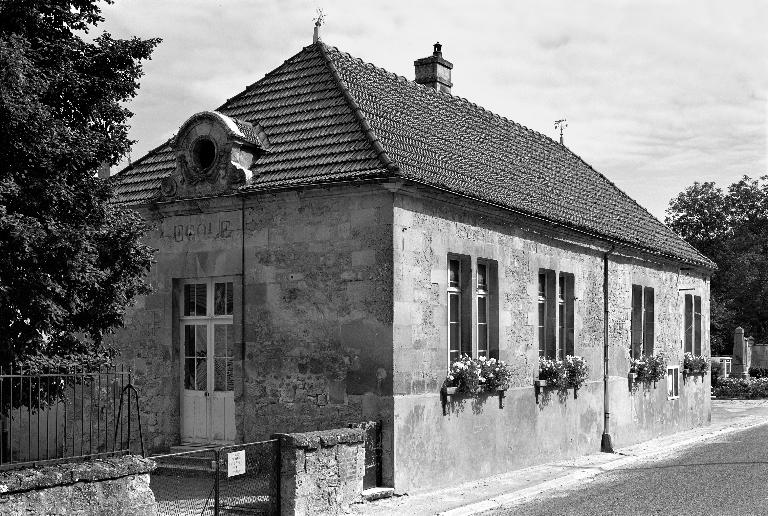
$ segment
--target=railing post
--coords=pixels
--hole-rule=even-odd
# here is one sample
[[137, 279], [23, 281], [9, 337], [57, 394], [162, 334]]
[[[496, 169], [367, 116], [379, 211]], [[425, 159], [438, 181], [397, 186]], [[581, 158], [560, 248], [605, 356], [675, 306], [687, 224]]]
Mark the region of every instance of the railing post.
[[220, 486], [219, 482], [220, 472], [220, 449], [217, 449], [214, 451], [216, 463], [215, 473], [214, 492], [214, 516], [219, 516], [220, 499]]

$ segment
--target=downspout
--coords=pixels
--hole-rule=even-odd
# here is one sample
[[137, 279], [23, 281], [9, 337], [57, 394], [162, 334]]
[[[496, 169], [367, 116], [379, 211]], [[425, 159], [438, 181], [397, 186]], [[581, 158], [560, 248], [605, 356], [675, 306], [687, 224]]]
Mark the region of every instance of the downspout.
[[245, 300], [245, 229], [245, 195], [241, 195], [241, 302], [240, 304], [241, 308], [240, 312], [241, 324], [241, 359], [244, 363], [246, 357], [245, 322], [245, 315], [246, 311]]
[[614, 453], [610, 431], [609, 372], [609, 343], [608, 339], [609, 331], [609, 325], [608, 320], [609, 316], [608, 287], [608, 256], [614, 252], [615, 244], [610, 249], [603, 254], [603, 284], [604, 306], [604, 343], [603, 347], [604, 375], [603, 381], [604, 385], [604, 427], [601, 442], [601, 452]]

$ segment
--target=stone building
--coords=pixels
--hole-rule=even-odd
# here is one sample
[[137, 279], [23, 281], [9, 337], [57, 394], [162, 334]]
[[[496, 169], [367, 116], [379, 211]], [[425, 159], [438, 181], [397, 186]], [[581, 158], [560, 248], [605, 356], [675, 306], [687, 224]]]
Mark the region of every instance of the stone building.
[[[451, 67], [436, 44], [433, 55], [417, 61], [415, 83], [316, 41], [215, 110], [193, 114], [173, 137], [112, 178], [119, 202], [136, 206], [152, 228], [146, 242], [159, 250], [149, 279], [154, 292], [138, 301], [114, 341], [137, 372], [149, 447], [158, 451], [181, 442], [238, 442], [264, 439], [273, 433], [331, 428], [362, 420], [382, 421], [384, 483], [400, 491], [458, 482], [536, 463], [600, 450], [604, 433], [618, 446], [708, 423], [710, 416], [709, 379], [683, 377], [677, 369], [687, 344], [709, 355], [709, 276], [714, 265], [561, 143], [451, 94]], [[502, 403], [494, 396], [455, 399], [444, 407], [440, 391], [450, 360], [462, 354], [500, 357], [512, 366], [515, 378]], [[576, 398], [538, 397], [533, 386], [540, 356], [558, 357], [567, 353], [586, 357], [591, 376]], [[628, 376], [630, 354], [666, 352], [670, 360], [669, 383], [629, 389]], [[602, 373], [607, 348], [607, 381]]]

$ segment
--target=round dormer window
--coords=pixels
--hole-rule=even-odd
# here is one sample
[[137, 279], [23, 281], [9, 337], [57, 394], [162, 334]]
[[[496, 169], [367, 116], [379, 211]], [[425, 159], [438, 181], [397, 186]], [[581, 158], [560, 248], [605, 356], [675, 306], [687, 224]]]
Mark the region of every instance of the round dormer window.
[[216, 145], [210, 138], [202, 137], [195, 141], [192, 150], [192, 156], [196, 166], [203, 171], [205, 171], [213, 165], [216, 155]]

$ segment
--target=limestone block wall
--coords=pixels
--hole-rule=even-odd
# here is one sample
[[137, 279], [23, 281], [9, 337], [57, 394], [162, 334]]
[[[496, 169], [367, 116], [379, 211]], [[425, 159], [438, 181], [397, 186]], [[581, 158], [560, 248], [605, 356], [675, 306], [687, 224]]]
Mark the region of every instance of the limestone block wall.
[[363, 420], [391, 419], [392, 359], [392, 223], [392, 195], [381, 187], [362, 187], [321, 189], [260, 195], [247, 200], [245, 217], [246, 239], [246, 346], [243, 364], [243, 389], [240, 395], [242, 439], [247, 441], [265, 437], [274, 432], [298, 432], [332, 428]]
[[[463, 200], [431, 193], [401, 190], [395, 198], [394, 221], [394, 449], [395, 489], [404, 491], [477, 478], [555, 458], [566, 457], [599, 450], [603, 424], [603, 252], [608, 249], [603, 243], [488, 209], [481, 209]], [[655, 352], [664, 351], [673, 363], [682, 363], [683, 299], [680, 287], [693, 288], [704, 301], [704, 320], [708, 322], [708, 281], [703, 273], [681, 271], [676, 263], [650, 262], [626, 249], [609, 257], [609, 369], [614, 443], [619, 446], [664, 433], [709, 422], [709, 381], [682, 384], [678, 400], [667, 400], [665, 385], [630, 393], [628, 382], [632, 283], [655, 287]], [[499, 356], [513, 368], [514, 378], [501, 410], [496, 397], [459, 399], [448, 407], [448, 415], [443, 415], [439, 391], [448, 367], [447, 334], [447, 257], [449, 253], [471, 256], [473, 271], [478, 258], [498, 261], [499, 319]], [[538, 371], [538, 270], [549, 269], [573, 274], [575, 287], [574, 314], [575, 354], [586, 358], [591, 372], [587, 383], [574, 400], [572, 390], [564, 401], [556, 395], [537, 404], [532, 383]], [[703, 350], [709, 354], [709, 334], [705, 329]], [[471, 318], [476, 321], [476, 305]]]
[[361, 501], [365, 468], [364, 431], [360, 428], [346, 428], [304, 433], [279, 434], [281, 457], [281, 515], [316, 515], [347, 514], [350, 504]]
[[66, 515], [97, 514], [107, 516], [152, 516], [156, 514], [155, 499], [149, 485], [149, 474], [155, 466], [153, 461], [133, 456], [125, 456], [116, 458], [8, 471], [0, 473], [0, 514], [7, 515], [35, 514]]

